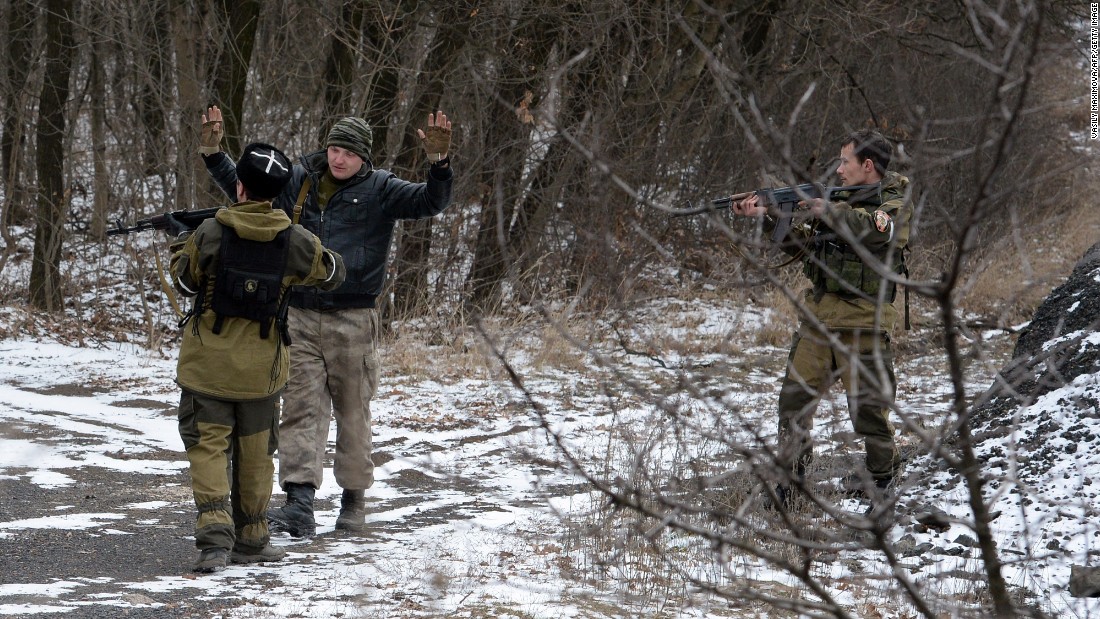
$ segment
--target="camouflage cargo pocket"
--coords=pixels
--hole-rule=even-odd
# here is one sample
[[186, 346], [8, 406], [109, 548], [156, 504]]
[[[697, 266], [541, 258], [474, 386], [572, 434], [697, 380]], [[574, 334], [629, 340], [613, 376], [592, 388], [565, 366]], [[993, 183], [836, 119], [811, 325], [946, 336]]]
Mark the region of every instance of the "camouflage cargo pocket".
[[[862, 290], [867, 292], [863, 287], [864, 282], [863, 278], [865, 269], [863, 263], [848, 256], [844, 261], [840, 273], [841, 279], [844, 283], [844, 291], [848, 293], [857, 293]], [[874, 275], [874, 271], [870, 271], [868, 275]], [[874, 288], [877, 290], [877, 281]]]
[[862, 280], [862, 284], [861, 288], [863, 292], [872, 297], [877, 297], [884, 280], [874, 269], [868, 268], [863, 268]]

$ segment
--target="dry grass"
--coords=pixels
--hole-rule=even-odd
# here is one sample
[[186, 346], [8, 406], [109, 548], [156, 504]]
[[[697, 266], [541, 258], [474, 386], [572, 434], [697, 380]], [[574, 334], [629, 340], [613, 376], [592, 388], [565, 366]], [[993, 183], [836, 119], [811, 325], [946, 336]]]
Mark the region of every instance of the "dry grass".
[[792, 334], [797, 329], [799, 318], [795, 305], [777, 289], [769, 287], [762, 291], [762, 302], [773, 310], [759, 330], [754, 335], [754, 345], [759, 346], [764, 346], [784, 348], [790, 346], [792, 339]]
[[560, 316], [547, 323], [543, 323], [536, 338], [537, 344], [531, 352], [532, 356], [532, 366], [537, 370], [556, 369], [566, 371], [583, 372], [587, 366], [587, 356], [584, 351], [579, 349], [578, 345], [584, 341], [583, 335], [574, 331], [570, 320], [564, 316]]
[[1100, 211], [1088, 197], [1100, 191], [1100, 181], [1082, 174], [1077, 176], [1081, 184], [1070, 193], [1077, 196], [1077, 205], [1072, 205], [1064, 214], [1030, 221], [1010, 237], [992, 245], [974, 266], [963, 288], [960, 303], [965, 309], [1000, 324], [1011, 325], [1029, 320], [1041, 301], [1070, 274], [1074, 266], [1084, 253], [1100, 239]]
[[[1009, 325], [1029, 320], [1041, 301], [1068, 276], [1083, 253], [1100, 239], [1100, 213], [1094, 199], [1100, 190], [1100, 181], [1094, 172], [1099, 152], [1095, 142], [1068, 135], [1069, 131], [1086, 132], [1089, 122], [1085, 86], [1081, 66], [1072, 61], [1054, 63], [1037, 75], [1037, 85], [1045, 108], [1028, 116], [1029, 133], [1020, 136], [1015, 145], [1022, 165], [1011, 165], [1010, 169], [1027, 169], [1026, 176], [1004, 179], [1010, 186], [1000, 186], [995, 189], [1013, 191], [987, 217], [1004, 219], [1006, 224], [990, 226], [994, 238], [977, 238], [979, 250], [966, 266], [967, 277], [960, 291], [960, 306], [986, 319]], [[1026, 153], [1045, 153], [1029, 158]]]
[[387, 332], [381, 347], [383, 371], [411, 381], [430, 379], [447, 381], [475, 377], [483, 378], [494, 371], [495, 365], [490, 359], [480, 339], [469, 329], [456, 324], [429, 326], [419, 323], [405, 323], [394, 327], [391, 331]]
[[[592, 318], [576, 317], [563, 313], [548, 320], [534, 315], [512, 316], [500, 315], [481, 319], [480, 326], [463, 324], [456, 320], [437, 319], [394, 322], [383, 343], [383, 371], [413, 382], [430, 378], [436, 380], [456, 380], [466, 378], [504, 378], [493, 348], [503, 353], [509, 359], [525, 358], [523, 365], [539, 370], [553, 369], [570, 372], [584, 372], [589, 366], [588, 353], [583, 349], [598, 327], [598, 321]], [[493, 340], [491, 347], [482, 334], [481, 329]]]

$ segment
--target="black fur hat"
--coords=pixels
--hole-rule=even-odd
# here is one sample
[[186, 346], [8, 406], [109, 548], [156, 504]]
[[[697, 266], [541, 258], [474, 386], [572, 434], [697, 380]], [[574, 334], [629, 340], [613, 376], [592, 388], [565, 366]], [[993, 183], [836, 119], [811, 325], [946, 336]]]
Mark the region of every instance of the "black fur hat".
[[275, 147], [264, 143], [251, 143], [246, 146], [236, 166], [237, 179], [243, 184], [249, 196], [257, 200], [269, 200], [277, 196], [292, 178], [292, 165], [287, 157]]

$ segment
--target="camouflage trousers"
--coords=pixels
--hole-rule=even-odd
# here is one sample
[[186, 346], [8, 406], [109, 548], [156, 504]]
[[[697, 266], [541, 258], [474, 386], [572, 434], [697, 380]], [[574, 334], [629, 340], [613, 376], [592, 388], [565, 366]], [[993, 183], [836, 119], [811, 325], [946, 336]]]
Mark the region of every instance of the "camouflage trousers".
[[790, 468], [795, 475], [803, 476], [812, 459], [812, 435], [813, 417], [822, 396], [839, 379], [844, 386], [850, 418], [856, 433], [863, 439], [866, 455], [865, 464], [872, 477], [878, 479], [892, 477], [899, 469], [902, 461], [894, 439], [894, 428], [889, 419], [889, 407], [894, 403], [896, 388], [892, 350], [888, 334], [869, 331], [847, 330], [831, 332], [839, 338], [840, 345], [835, 347], [820, 335], [795, 334], [779, 399], [779, 456], [781, 464]]
[[379, 334], [378, 311], [373, 308], [360, 308], [323, 312], [291, 308], [287, 319], [291, 338], [289, 381], [283, 393], [283, 406], [280, 424], [279, 479], [283, 488], [289, 483], [305, 484], [319, 489], [323, 478], [323, 468], [331, 420], [335, 418], [336, 430], [333, 472], [337, 484], [344, 489], [367, 489], [373, 484], [372, 437], [370, 402], [378, 387], [380, 367], [376, 344]]
[[178, 414], [179, 430], [189, 462], [193, 493], [198, 513], [195, 537], [199, 550], [211, 548], [262, 548], [270, 541], [266, 513], [271, 494], [274, 471], [273, 456], [278, 443], [278, 396], [252, 401], [228, 401], [211, 398], [184, 391], [181, 398]]

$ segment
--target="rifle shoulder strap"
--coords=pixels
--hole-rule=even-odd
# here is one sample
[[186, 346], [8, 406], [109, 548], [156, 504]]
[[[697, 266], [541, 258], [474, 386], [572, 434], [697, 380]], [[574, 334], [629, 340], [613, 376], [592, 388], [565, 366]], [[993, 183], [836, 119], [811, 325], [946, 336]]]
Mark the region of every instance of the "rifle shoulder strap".
[[912, 326], [910, 314], [909, 286], [905, 286], [904, 295], [904, 329], [907, 331], [911, 330]]
[[[910, 286], [904, 285], [904, 329], [907, 331], [911, 330], [912, 326], [910, 312]], [[908, 265], [905, 259], [906, 254], [912, 252], [908, 244], [902, 250], [901, 254], [902, 260], [902, 266], [901, 273], [908, 279], [910, 274], [909, 273]]]
[[311, 178], [307, 173], [293, 209], [292, 218], [292, 224], [298, 224], [300, 219], [302, 208], [311, 186]]
[[162, 289], [165, 293], [171, 305], [178, 317], [182, 318], [184, 314], [172, 289], [172, 287], [165, 273], [159, 252], [154, 251], [154, 256], [157, 269], [161, 284]]

